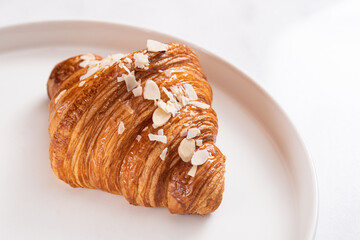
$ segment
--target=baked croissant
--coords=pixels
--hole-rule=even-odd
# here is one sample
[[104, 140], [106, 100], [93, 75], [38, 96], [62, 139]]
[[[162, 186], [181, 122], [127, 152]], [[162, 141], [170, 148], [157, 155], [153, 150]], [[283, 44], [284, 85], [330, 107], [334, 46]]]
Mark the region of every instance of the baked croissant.
[[148, 48], [125, 56], [113, 55], [106, 58], [90, 54], [72, 57], [56, 65], [52, 71], [47, 83], [48, 96], [51, 100], [49, 104], [49, 131], [50, 139], [49, 156], [52, 168], [57, 177], [71, 186], [102, 190], [110, 193], [122, 195], [132, 204], [150, 207], [167, 207], [171, 213], [204, 215], [215, 211], [221, 203], [224, 187], [225, 157], [214, 144], [217, 135], [218, 125], [216, 113], [210, 106], [212, 99], [212, 90], [201, 69], [197, 56], [189, 47], [176, 43], [163, 44], [148, 39]]

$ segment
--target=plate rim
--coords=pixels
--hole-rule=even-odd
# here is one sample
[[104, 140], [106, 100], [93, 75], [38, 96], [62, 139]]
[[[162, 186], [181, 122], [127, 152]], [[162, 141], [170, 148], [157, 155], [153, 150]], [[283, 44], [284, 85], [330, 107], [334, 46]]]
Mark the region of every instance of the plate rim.
[[[230, 69], [240, 75], [258, 91], [262, 94], [265, 99], [273, 105], [288, 123], [299, 143], [300, 147], [304, 150], [312, 179], [312, 183], [314, 188], [313, 195], [313, 199], [314, 207], [312, 215], [312, 223], [308, 230], [308, 236], [315, 240], [318, 225], [319, 215], [319, 193], [318, 178], [314, 162], [312, 157], [301, 137], [298, 130], [281, 106], [270, 93], [267, 92], [260, 84], [256, 82], [236, 66], [214, 53], [198, 45], [174, 36], [158, 31], [143, 27], [109, 21], [65, 19], [67, 20], [47, 20], [23, 22], [8, 25], [0, 26], [0, 36], [7, 33], [19, 29], [33, 27], [44, 25], [78, 24], [94, 24], [105, 25], [115, 27], [126, 28], [151, 34], [161, 35], [163, 37], [171, 38], [183, 43], [199, 50], [225, 65]], [[15, 50], [13, 49], [9, 51]]]

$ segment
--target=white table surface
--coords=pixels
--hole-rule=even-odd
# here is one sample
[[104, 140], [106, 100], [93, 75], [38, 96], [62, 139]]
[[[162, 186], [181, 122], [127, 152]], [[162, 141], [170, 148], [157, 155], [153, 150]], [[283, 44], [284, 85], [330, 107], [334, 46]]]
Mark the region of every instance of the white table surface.
[[155, 0], [121, 1], [117, 0], [85, 1], [64, 0], [60, 1], [48, 1], [44, 0], [20, 1], [0, 0], [0, 27], [20, 23], [47, 20], [97, 20], [128, 24], [152, 29], [175, 36], [196, 44], [220, 56], [241, 69], [267, 90], [285, 110], [297, 128], [316, 166], [320, 192], [320, 213], [316, 239], [326, 240], [337, 239], [360, 239], [360, 1], [338, 0], [260, 0], [224, 1], [196, 0], [175, 1]]

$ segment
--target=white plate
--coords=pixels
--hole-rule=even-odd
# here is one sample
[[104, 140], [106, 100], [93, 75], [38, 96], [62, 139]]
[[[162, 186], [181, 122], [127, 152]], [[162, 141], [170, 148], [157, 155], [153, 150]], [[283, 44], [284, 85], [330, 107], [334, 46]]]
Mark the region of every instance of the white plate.
[[56, 63], [73, 55], [90, 52], [105, 55], [117, 52], [131, 52], [145, 47], [148, 38], [164, 42], [181, 40], [162, 34], [142, 29], [115, 24], [94, 22], [76, 22], [43, 22], [9, 27], [0, 29], [0, 107], [1, 111], [0, 126], [0, 188], [2, 193], [0, 200], [0, 239], [199, 239], [311, 239], [314, 235], [317, 218], [317, 188], [313, 166], [294, 128], [280, 108], [266, 93], [244, 74], [226, 62], [196, 46], [189, 44], [199, 56], [202, 67], [214, 90], [214, 107], [218, 114], [220, 124], [217, 145], [227, 157], [226, 168], [226, 185], [222, 204], [216, 212], [205, 217], [172, 215], [164, 208], [154, 209], [129, 205], [123, 197], [93, 190], [72, 188], [56, 178], [51, 169], [48, 157], [48, 99], [46, 93], [46, 81], [51, 70]]

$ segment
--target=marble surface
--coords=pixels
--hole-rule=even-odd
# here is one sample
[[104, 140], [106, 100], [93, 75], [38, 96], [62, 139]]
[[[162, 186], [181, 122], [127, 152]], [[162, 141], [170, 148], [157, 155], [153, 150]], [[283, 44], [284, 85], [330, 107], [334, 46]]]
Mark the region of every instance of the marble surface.
[[318, 230], [316, 239], [359, 239], [360, 235], [360, 72], [360, 1], [351, 0], [298, 0], [288, 1], [284, 0], [200, 1], [169, 1], [161, 0], [147, 1], [143, 0], [133, 1], [72, 1], [68, 0], [56, 1], [35, 0], [31, 1], [20, 1], [0, 0], [0, 27], [20, 23], [47, 20], [96, 20], [120, 23], [143, 27], [166, 33], [196, 44], [220, 56], [245, 72], [268, 91], [284, 109], [294, 123], [304, 141], [315, 164], [318, 176], [320, 201]]

